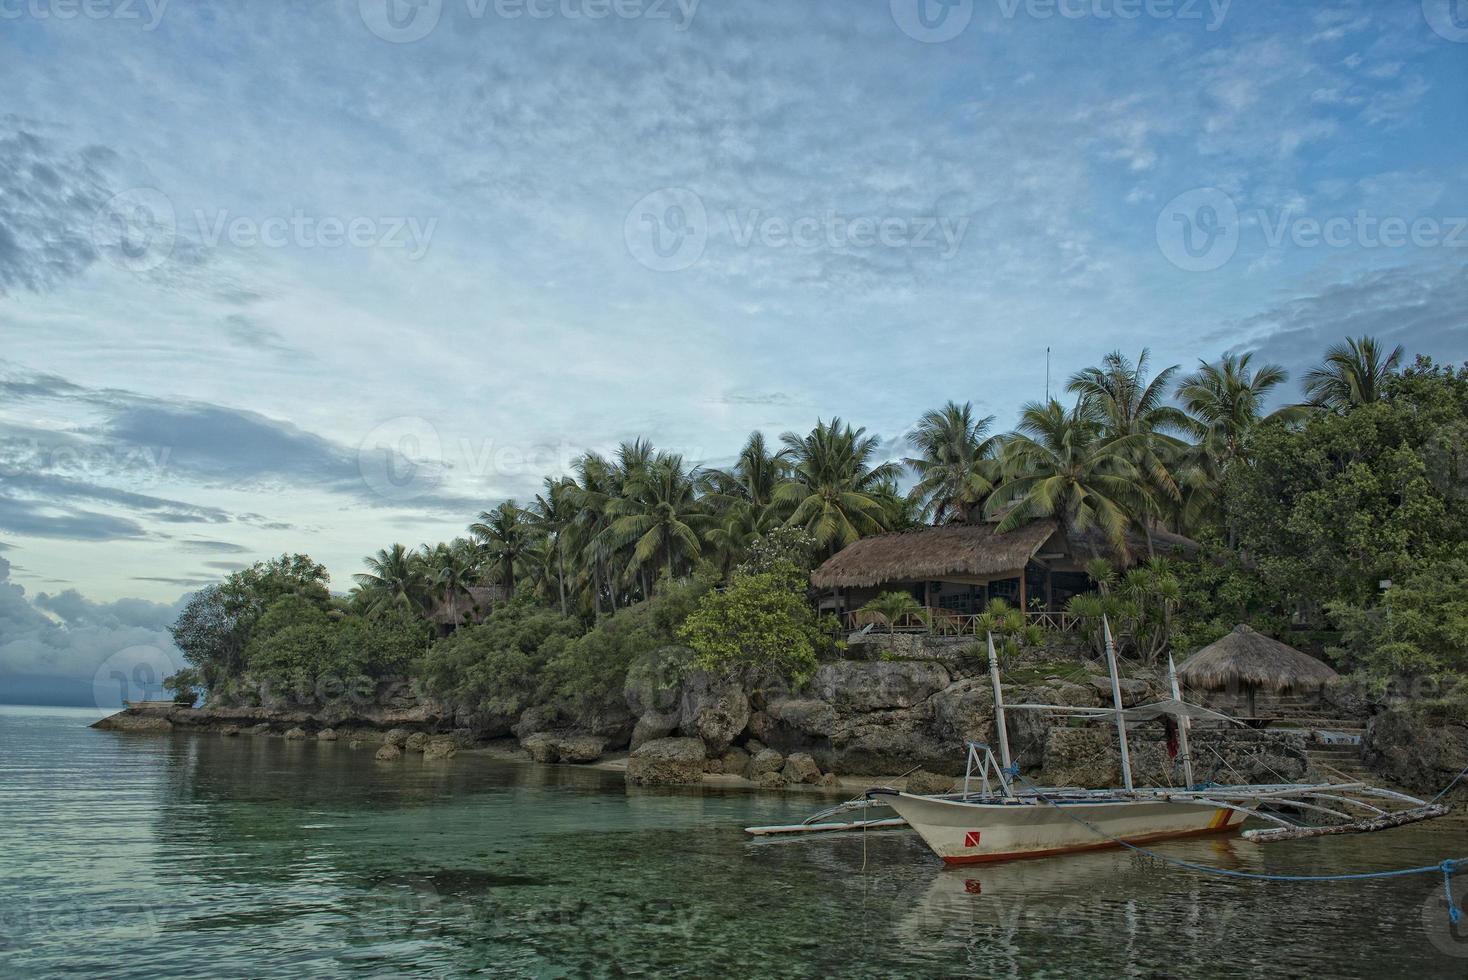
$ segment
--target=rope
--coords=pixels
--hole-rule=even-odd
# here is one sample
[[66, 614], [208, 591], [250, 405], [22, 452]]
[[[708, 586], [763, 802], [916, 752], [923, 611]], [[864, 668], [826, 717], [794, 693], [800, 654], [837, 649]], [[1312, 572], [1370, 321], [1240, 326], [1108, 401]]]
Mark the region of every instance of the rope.
[[1432, 799], [1429, 803], [1435, 803], [1444, 796], [1448, 794], [1468, 773], [1468, 767], [1465, 767], [1449, 784]]
[[1333, 882], [1393, 878], [1424, 874], [1439, 873], [1443, 874], [1450, 923], [1456, 924], [1460, 921], [1461, 912], [1456, 905], [1451, 891], [1451, 875], [1468, 863], [1468, 858], [1446, 859], [1438, 864], [1375, 872], [1359, 872], [1331, 875], [1280, 875], [1240, 871], [1208, 866], [1172, 858], [1113, 836], [1071, 813], [1041, 792], [1039, 788], [1021, 775], [1020, 779], [1034, 789], [1036, 797], [1093, 833], [1112, 842], [1165, 864], [1201, 873], [1248, 880], [1291, 882]]

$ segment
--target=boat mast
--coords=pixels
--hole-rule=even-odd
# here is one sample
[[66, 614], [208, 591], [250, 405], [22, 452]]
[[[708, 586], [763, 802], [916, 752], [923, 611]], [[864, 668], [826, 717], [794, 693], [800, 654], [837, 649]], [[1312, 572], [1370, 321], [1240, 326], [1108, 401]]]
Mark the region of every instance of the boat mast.
[[[1181, 751], [1186, 787], [1191, 790], [1194, 785], [1194, 779], [1189, 742], [1189, 733], [1191, 720], [1190, 716], [1180, 713], [1177, 717], [1179, 733], [1179, 746]], [[1182, 701], [1179, 682], [1174, 659], [1169, 653], [1169, 678], [1172, 697], [1177, 703]]]
[[1129, 756], [1124, 713], [1121, 695], [1117, 662], [1113, 639], [1108, 618], [1103, 615], [1103, 625], [1106, 654], [1109, 668], [1119, 743], [1124, 788], [1130, 792], [1134, 787]]
[[994, 699], [997, 732], [1002, 766], [1007, 770], [1011, 767], [1010, 749], [1007, 734], [1006, 719], [998, 663], [992, 633], [988, 633], [988, 656]]

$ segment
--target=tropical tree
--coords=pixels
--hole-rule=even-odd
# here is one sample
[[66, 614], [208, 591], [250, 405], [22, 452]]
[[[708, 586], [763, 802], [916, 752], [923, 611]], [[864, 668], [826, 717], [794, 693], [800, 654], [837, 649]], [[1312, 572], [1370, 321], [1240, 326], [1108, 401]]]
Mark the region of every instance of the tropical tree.
[[939, 524], [955, 521], [966, 523], [979, 514], [982, 506], [997, 485], [1001, 476], [996, 452], [998, 438], [989, 434], [995, 416], [976, 417], [971, 403], [958, 404], [950, 400], [943, 408], [926, 413], [908, 437], [917, 454], [902, 461], [917, 474], [917, 481], [908, 494], [910, 499], [921, 504], [920, 518]]
[[1138, 444], [1146, 438], [1142, 432], [1109, 437], [1104, 417], [1085, 399], [1069, 410], [1053, 399], [1045, 404], [1031, 402], [1024, 407], [1019, 428], [1005, 443], [1004, 465], [1008, 478], [991, 500], [991, 512], [1008, 507], [997, 527], [999, 533], [1011, 532], [1039, 518], [1055, 519], [1066, 536], [1096, 528], [1118, 556], [1128, 554], [1125, 533], [1131, 518], [1127, 503], [1135, 498], [1142, 478], [1134, 461]]
[[430, 593], [430, 582], [424, 565], [420, 558], [402, 544], [394, 544], [388, 549], [383, 549], [364, 559], [368, 571], [354, 575], [357, 585], [357, 598], [369, 616], [378, 616], [394, 610], [412, 611], [420, 614], [426, 610]]
[[448, 606], [456, 630], [460, 622], [460, 603], [470, 601], [469, 588], [478, 583], [480, 574], [478, 556], [471, 542], [461, 538], [447, 544], [441, 543], [431, 548], [425, 545], [423, 549], [422, 561], [436, 599]]
[[763, 434], [756, 431], [751, 433], [731, 469], [708, 469], [702, 474], [707, 495], [713, 503], [721, 507], [734, 502], [747, 503], [760, 517], [773, 501], [776, 489], [786, 476], [789, 468], [787, 450], [771, 451]]
[[1387, 354], [1375, 337], [1365, 336], [1360, 338], [1350, 338], [1327, 349], [1323, 364], [1309, 371], [1304, 378], [1305, 393], [1311, 405], [1338, 411], [1378, 401], [1382, 398], [1385, 382], [1399, 370], [1405, 349], [1399, 345]]
[[576, 498], [577, 484], [569, 478], [554, 479], [546, 477], [542, 494], [537, 494], [528, 512], [528, 517], [533, 529], [545, 539], [555, 572], [561, 615], [568, 616], [567, 591], [567, 555], [573, 540], [572, 530], [577, 518]]
[[925, 619], [926, 610], [910, 593], [903, 591], [889, 591], [880, 594], [860, 608], [858, 613], [879, 615], [887, 624], [890, 632], [894, 632], [899, 622], [908, 617], [914, 617], [921, 621]]
[[[631, 547], [627, 570], [629, 576], [651, 565], [661, 564], [666, 575], [671, 579], [680, 565], [688, 567], [702, 555], [701, 532], [711, 521], [697, 498], [695, 480], [678, 454], [658, 454], [629, 475], [624, 495], [611, 503], [607, 509], [613, 520], [606, 533], [612, 548]], [[646, 587], [643, 594], [650, 594], [652, 588]]]
[[874, 463], [879, 440], [834, 418], [829, 424], [819, 420], [815, 428], [804, 437], [790, 431], [781, 436], [792, 465], [791, 475], [775, 489], [774, 503], [789, 510], [787, 525], [805, 528], [826, 553], [833, 553], [862, 536], [888, 529], [890, 516], [882, 496], [884, 482], [896, 478], [901, 468], [892, 462]]
[[478, 521], [469, 526], [468, 531], [480, 546], [484, 565], [494, 574], [500, 584], [513, 596], [516, 585], [516, 578], [534, 538], [534, 529], [523, 511], [512, 498], [491, 510], [480, 513]]

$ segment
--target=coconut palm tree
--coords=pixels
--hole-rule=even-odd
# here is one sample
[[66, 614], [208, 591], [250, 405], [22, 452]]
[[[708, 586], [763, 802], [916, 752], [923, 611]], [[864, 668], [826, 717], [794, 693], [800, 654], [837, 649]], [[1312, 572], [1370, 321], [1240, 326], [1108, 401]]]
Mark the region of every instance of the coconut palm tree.
[[478, 521], [469, 526], [469, 533], [480, 546], [485, 566], [489, 568], [509, 595], [514, 595], [517, 573], [534, 537], [534, 530], [522, 509], [511, 498], [490, 511], [481, 512]]
[[449, 544], [441, 543], [431, 548], [425, 544], [422, 550], [422, 563], [429, 580], [434, 597], [448, 605], [455, 630], [460, 622], [460, 602], [470, 600], [469, 588], [478, 583], [480, 572], [477, 553], [471, 543], [461, 538]]
[[807, 529], [819, 547], [831, 554], [862, 536], [888, 529], [889, 514], [881, 494], [885, 480], [897, 478], [901, 468], [893, 462], [873, 463], [879, 441], [861, 429], [853, 429], [836, 417], [828, 424], [818, 420], [817, 426], [804, 437], [790, 431], [781, 436], [792, 465], [791, 475], [775, 489], [775, 504], [790, 509], [786, 524]]
[[1379, 401], [1382, 396], [1385, 383], [1399, 368], [1405, 352], [1400, 344], [1387, 354], [1374, 337], [1365, 336], [1360, 338], [1350, 338], [1327, 349], [1323, 364], [1307, 373], [1304, 380], [1305, 391], [1309, 404], [1338, 411]]
[[921, 504], [920, 518], [939, 524], [955, 521], [967, 524], [976, 515], [1001, 478], [995, 451], [999, 439], [989, 434], [995, 416], [976, 417], [971, 403], [958, 404], [950, 400], [943, 408], [924, 414], [908, 438], [917, 452], [902, 461], [916, 473], [918, 480], [909, 492], [909, 498]]
[[734, 567], [745, 560], [753, 543], [760, 538], [767, 529], [759, 511], [752, 504], [742, 501], [734, 501], [711, 517], [711, 524], [704, 532], [704, 539], [708, 546], [708, 556], [719, 568], [725, 579], [728, 579]]
[[1106, 415], [1085, 399], [1069, 410], [1053, 399], [1045, 404], [1033, 402], [1024, 405], [1019, 429], [1006, 441], [1004, 460], [1007, 479], [990, 499], [990, 513], [1008, 507], [997, 527], [999, 534], [1015, 530], [1037, 519], [1054, 518], [1066, 536], [1096, 528], [1119, 556], [1127, 555], [1125, 533], [1133, 513], [1129, 507], [1143, 481], [1135, 461], [1146, 433], [1109, 436]]
[[[626, 572], [628, 576], [660, 563], [666, 575], [672, 579], [680, 565], [691, 565], [703, 553], [700, 532], [708, 526], [710, 519], [697, 498], [695, 477], [687, 469], [680, 455], [659, 453], [628, 475], [623, 495], [611, 502], [607, 509], [612, 521], [605, 534], [613, 549], [631, 548]], [[645, 585], [644, 596], [651, 595], [651, 585]]]
[[402, 544], [394, 544], [388, 549], [383, 549], [364, 559], [368, 572], [355, 574], [358, 596], [370, 616], [375, 616], [394, 609], [423, 613], [429, 600], [429, 582], [421, 559]]
[[528, 511], [528, 520], [537, 533], [545, 539], [555, 572], [561, 615], [568, 616], [566, 556], [572, 542], [572, 527], [577, 517], [575, 493], [577, 486], [570, 478], [555, 479], [546, 476], [543, 483], [544, 491], [537, 494]]
[[756, 431], [751, 433], [731, 469], [707, 469], [702, 474], [707, 494], [716, 505], [722, 507], [736, 501], [750, 504], [759, 515], [772, 503], [775, 490], [786, 476], [789, 468], [787, 450], [771, 451], [762, 432]]

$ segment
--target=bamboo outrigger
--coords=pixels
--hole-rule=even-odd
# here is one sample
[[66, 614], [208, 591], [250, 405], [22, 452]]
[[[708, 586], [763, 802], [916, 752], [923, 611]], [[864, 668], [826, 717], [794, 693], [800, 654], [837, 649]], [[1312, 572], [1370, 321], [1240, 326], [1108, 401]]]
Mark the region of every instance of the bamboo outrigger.
[[[1359, 783], [1304, 783], [1200, 785], [1195, 781], [1189, 736], [1193, 719], [1237, 720], [1182, 700], [1175, 664], [1169, 659], [1170, 698], [1133, 708], [1123, 707], [1113, 639], [1107, 622], [1104, 628], [1113, 707], [1095, 708], [1037, 704], [1005, 705], [992, 635], [987, 648], [994, 696], [998, 757], [988, 744], [970, 742], [962, 792], [924, 796], [885, 787], [873, 787], [861, 797], [821, 811], [800, 824], [746, 829], [755, 836], [840, 832], [911, 826], [946, 863], [959, 864], [1028, 858], [1238, 830], [1249, 817], [1275, 825], [1242, 834], [1255, 844], [1333, 834], [1372, 832], [1445, 815], [1448, 808], [1400, 793]], [[1115, 718], [1123, 786], [1109, 789], [1035, 786], [1022, 779], [1011, 758], [1006, 725], [1007, 710], [1036, 710], [1086, 718]], [[1185, 787], [1134, 787], [1126, 724], [1164, 717], [1176, 719]], [[897, 817], [832, 821], [833, 816], [876, 808], [889, 808]], [[1308, 814], [1316, 824], [1284, 815]]]

